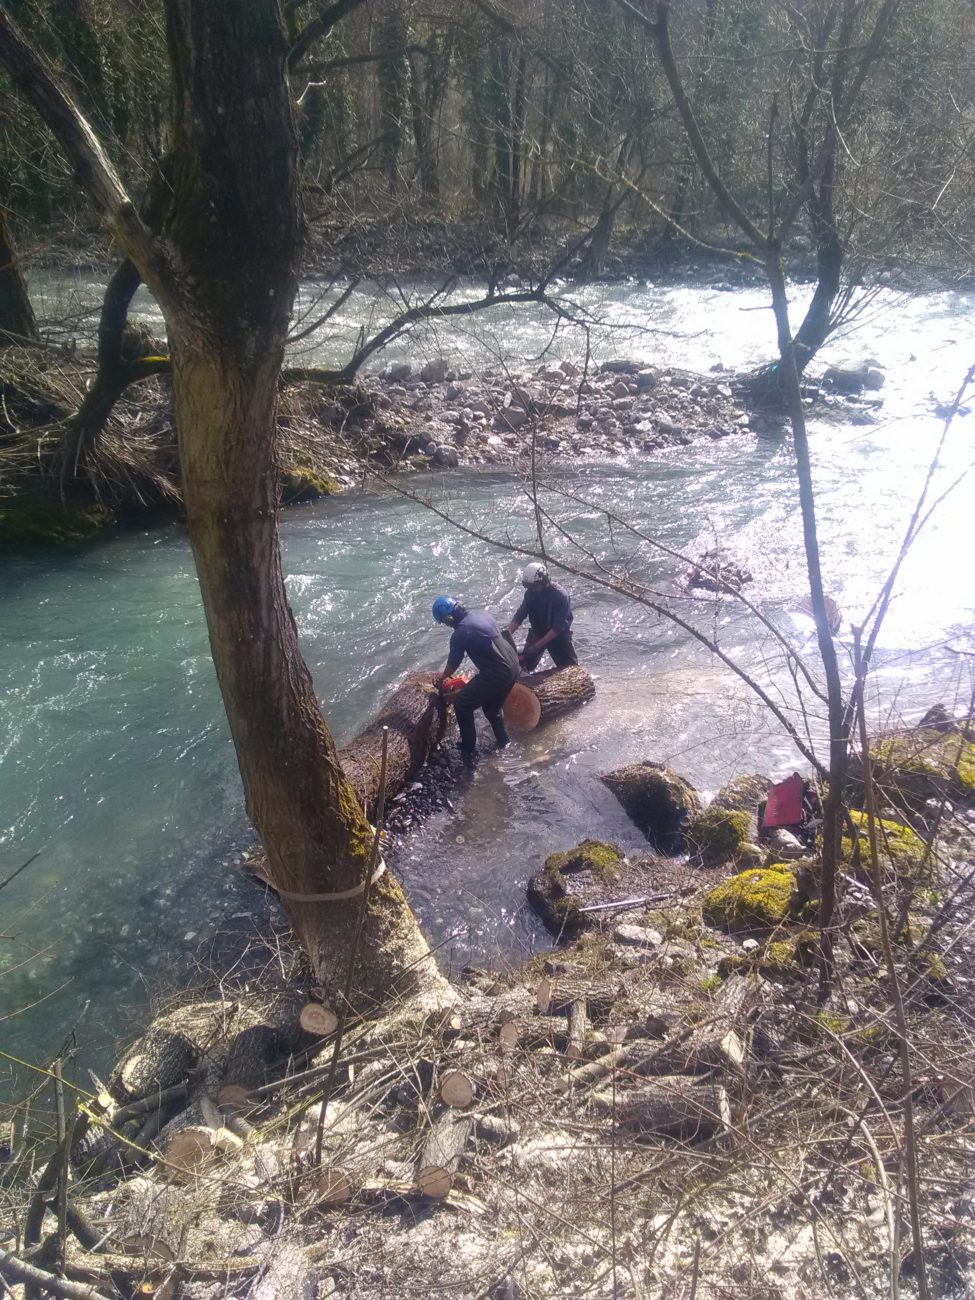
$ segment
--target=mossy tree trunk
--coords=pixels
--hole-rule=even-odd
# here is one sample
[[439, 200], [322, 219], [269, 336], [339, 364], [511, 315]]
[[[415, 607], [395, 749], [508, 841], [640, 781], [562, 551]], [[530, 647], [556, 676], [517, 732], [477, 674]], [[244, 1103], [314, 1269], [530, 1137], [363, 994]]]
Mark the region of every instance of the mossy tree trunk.
[[[246, 6], [213, 5], [201, 0], [166, 0], [167, 31], [174, 86], [173, 201], [165, 234], [156, 238], [139, 217], [88, 124], [0, 6], [0, 59], [49, 124], [165, 313], [172, 351], [175, 403], [188, 525], [218, 679], [242, 775], [248, 811], [263, 841], [273, 876], [323, 993], [332, 997], [344, 986], [360, 897], [327, 903], [292, 897], [354, 890], [364, 879], [372, 841], [370, 826], [343, 772], [299, 648], [297, 630], [285, 591], [277, 525], [277, 482], [274, 452], [277, 392], [302, 237], [297, 186], [295, 133], [286, 74], [287, 49], [277, 0], [251, 0]], [[355, 988], [361, 1006], [397, 990], [410, 993], [435, 979], [426, 948], [400, 887], [387, 874], [372, 891]]]

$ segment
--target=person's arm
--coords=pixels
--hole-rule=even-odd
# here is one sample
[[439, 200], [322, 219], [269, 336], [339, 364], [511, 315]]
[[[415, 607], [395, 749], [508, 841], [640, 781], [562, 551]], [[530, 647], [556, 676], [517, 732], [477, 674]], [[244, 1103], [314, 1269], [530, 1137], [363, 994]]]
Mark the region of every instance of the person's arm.
[[507, 628], [508, 633], [514, 634], [522, 624], [527, 614], [527, 601], [523, 600], [514, 615]]
[[464, 640], [460, 628], [454, 630], [450, 640], [448, 657], [443, 676], [448, 677], [456, 672], [463, 660], [466, 648], [464, 644]]

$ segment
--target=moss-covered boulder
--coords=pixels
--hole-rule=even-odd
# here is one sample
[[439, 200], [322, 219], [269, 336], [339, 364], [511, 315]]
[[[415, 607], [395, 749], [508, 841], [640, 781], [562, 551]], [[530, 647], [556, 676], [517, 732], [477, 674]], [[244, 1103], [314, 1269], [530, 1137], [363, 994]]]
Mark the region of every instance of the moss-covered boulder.
[[[920, 811], [928, 800], [946, 798], [975, 801], [975, 746], [971, 724], [955, 722], [942, 707], [930, 710], [921, 726], [892, 733], [875, 739], [870, 748], [871, 773], [876, 787], [891, 805], [908, 813]], [[851, 780], [862, 783], [862, 765], [858, 758], [851, 761]]]
[[693, 852], [698, 854], [706, 866], [735, 859], [748, 840], [751, 828], [751, 820], [747, 812], [712, 806], [691, 820], [687, 833], [688, 843]]
[[583, 928], [584, 920], [581, 908], [605, 898], [607, 886], [617, 882], [626, 859], [615, 845], [593, 840], [585, 840], [575, 848], [550, 855], [541, 870], [530, 878], [527, 889], [527, 897], [550, 931], [558, 937], [575, 935]]
[[326, 474], [307, 466], [292, 466], [282, 471], [280, 479], [282, 503], [287, 504], [294, 504], [311, 501], [333, 494], [339, 490], [336, 482]]
[[38, 494], [0, 500], [0, 547], [7, 549], [60, 546], [71, 546], [91, 539], [111, 526], [114, 521], [110, 511], [93, 502], [62, 502], [56, 498]]
[[659, 851], [666, 853], [681, 853], [687, 849], [687, 832], [690, 821], [702, 811], [701, 801], [693, 786], [688, 782], [659, 763], [645, 760], [604, 775], [601, 779], [617, 798], [629, 816]]
[[776, 928], [791, 917], [796, 893], [796, 882], [793, 873], [784, 867], [750, 869], [728, 878], [716, 886], [706, 895], [703, 905], [703, 918], [714, 927], [731, 930]]
[[806, 971], [814, 962], [818, 951], [819, 941], [818, 931], [806, 929], [788, 937], [771, 939], [753, 953], [725, 957], [719, 962], [718, 971], [723, 977], [733, 973], [757, 972], [766, 978], [780, 982], [800, 981]]
[[[911, 828], [893, 820], [876, 818], [876, 829], [878, 849], [881, 868], [887, 872], [891, 871], [902, 876], [916, 875], [925, 859], [925, 843]], [[869, 856], [868, 821], [866, 813], [852, 809], [849, 815], [855, 830], [856, 841], [845, 832], [842, 842], [842, 854], [845, 861], [852, 865], [856, 860], [858, 850], [860, 869], [865, 872], [869, 871], [870, 860]], [[929, 865], [934, 865], [931, 858]]]

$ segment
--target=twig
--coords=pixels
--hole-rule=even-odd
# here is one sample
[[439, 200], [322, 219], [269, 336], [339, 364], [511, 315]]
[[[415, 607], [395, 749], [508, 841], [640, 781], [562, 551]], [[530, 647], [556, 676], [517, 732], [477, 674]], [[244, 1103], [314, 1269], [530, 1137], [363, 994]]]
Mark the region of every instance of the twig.
[[15, 1281], [25, 1283], [28, 1287], [38, 1288], [52, 1295], [70, 1300], [109, 1300], [104, 1294], [93, 1286], [59, 1278], [19, 1259], [11, 1253], [0, 1248], [0, 1274], [6, 1274]]

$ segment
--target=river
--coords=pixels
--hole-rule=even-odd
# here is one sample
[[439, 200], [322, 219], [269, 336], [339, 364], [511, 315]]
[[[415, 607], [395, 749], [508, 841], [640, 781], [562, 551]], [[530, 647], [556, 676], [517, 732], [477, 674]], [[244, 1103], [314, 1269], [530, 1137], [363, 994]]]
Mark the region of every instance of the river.
[[[87, 1064], [106, 1064], [113, 1040], [139, 1028], [151, 990], [187, 984], [228, 932], [259, 931], [266, 908], [265, 894], [228, 867], [251, 842], [232, 747], [216, 689], [189, 548], [178, 525], [113, 536], [75, 553], [9, 558], [0, 572], [4, 635], [0, 644], [0, 880], [37, 855], [0, 897], [0, 1039], [5, 1053], [32, 1061], [48, 1060], [74, 1031]], [[598, 681], [592, 705], [484, 762], [451, 816], [437, 814], [405, 846], [399, 866], [416, 911], [447, 964], [514, 961], [546, 940], [522, 903], [525, 880], [546, 854], [593, 834], [635, 851], [643, 842], [596, 776], [632, 759], [658, 758], [709, 792], [740, 771], [787, 774], [798, 762], [787, 739], [740, 682], [679, 629], [605, 591], [572, 577], [577, 647]], [[329, 721], [340, 743], [362, 726], [405, 672], [442, 663], [446, 637], [428, 616], [433, 596], [447, 590], [507, 617], [518, 601], [517, 560], [456, 531], [402, 497], [363, 492], [288, 511], [281, 520], [285, 567], [304, 649]], [[642, 541], [608, 528], [599, 507], [612, 509], [674, 548], [696, 554], [717, 542], [730, 546], [755, 576], [750, 595], [772, 622], [812, 653], [810, 622], [795, 611], [805, 586], [789, 442], [743, 434], [647, 457], [563, 469], [563, 480], [592, 506], [551, 502], [564, 526], [601, 560], [645, 577], [766, 681], [798, 720], [790, 683], [767, 632], [726, 601], [690, 599], [679, 591], [680, 565]], [[895, 554], [942, 427], [931, 398], [948, 399], [975, 358], [975, 302], [961, 294], [875, 302], [856, 335], [833, 342], [824, 360], [876, 355], [889, 377], [872, 424], [813, 420], [811, 431], [827, 587], [844, 611], [843, 658], [851, 622], [863, 617]], [[880, 644], [870, 703], [875, 717], [914, 716], [938, 699], [957, 707], [969, 698], [974, 599], [969, 556], [971, 488], [964, 482], [940, 505], [907, 562]], [[632, 285], [590, 286], [578, 296], [601, 325], [592, 334], [595, 352], [694, 368], [749, 365], [767, 354], [772, 322], [762, 291]], [[468, 367], [578, 351], [581, 342], [534, 307], [398, 344], [393, 356], [425, 357], [441, 349]], [[497, 535], [530, 536], [534, 524], [515, 473], [462, 471], [415, 481], [461, 517]], [[363, 321], [388, 309], [389, 295], [354, 294], [323, 336], [303, 345], [303, 360], [335, 361]], [[959, 417], [952, 427], [932, 489], [935, 498], [975, 460], [975, 419]], [[81, 336], [98, 280], [81, 276], [70, 288], [79, 306], [72, 328]], [[47, 310], [65, 311], [65, 284], [48, 279], [33, 286]]]

